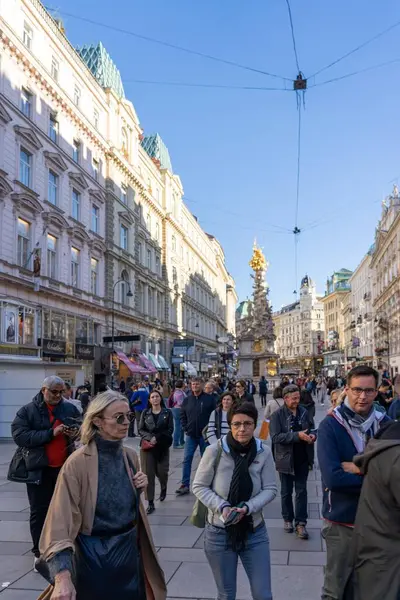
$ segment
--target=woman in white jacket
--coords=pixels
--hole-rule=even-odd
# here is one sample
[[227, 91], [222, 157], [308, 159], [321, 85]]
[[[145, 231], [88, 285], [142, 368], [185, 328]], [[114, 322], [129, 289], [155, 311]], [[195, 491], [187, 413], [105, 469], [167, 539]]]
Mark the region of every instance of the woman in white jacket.
[[213, 574], [218, 592], [218, 600], [235, 600], [238, 558], [240, 559], [249, 579], [253, 600], [272, 600], [269, 540], [262, 512], [263, 508], [274, 499], [277, 493], [275, 469], [271, 450], [253, 435], [257, 425], [257, 410], [253, 403], [244, 403], [237, 407], [232, 407], [228, 414], [228, 422], [232, 430], [218, 442], [207, 448], [198, 467], [192, 488], [193, 492], [208, 509], [204, 541], [205, 553]]

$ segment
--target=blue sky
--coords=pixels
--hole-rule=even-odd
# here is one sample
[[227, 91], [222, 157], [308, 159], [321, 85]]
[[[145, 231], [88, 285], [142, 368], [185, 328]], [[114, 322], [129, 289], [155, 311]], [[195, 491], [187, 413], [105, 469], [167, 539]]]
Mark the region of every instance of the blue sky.
[[[182, 180], [188, 205], [205, 229], [218, 237], [224, 247], [228, 268], [234, 277], [240, 300], [252, 293], [248, 265], [255, 236], [271, 262], [267, 277], [274, 309], [292, 301], [295, 280], [293, 236], [274, 226], [293, 229], [295, 216], [297, 144], [297, 112], [294, 92], [230, 90], [158, 86], [132, 83], [134, 79], [251, 86], [282, 87], [284, 82], [156, 45], [62, 15], [62, 10], [294, 79], [296, 70], [285, 0], [201, 0], [104, 1], [100, 0], [48, 0], [48, 5], [59, 8], [69, 38], [74, 45], [102, 41], [121, 71], [127, 97], [133, 102], [146, 133], [159, 132], [170, 150], [173, 167]], [[307, 91], [302, 119], [302, 146], [299, 227], [318, 222], [316, 227], [302, 233], [299, 242], [298, 279], [307, 272], [317, 283], [318, 292], [323, 292], [327, 275], [342, 267], [354, 269], [373, 241], [382, 198], [391, 191], [394, 179], [400, 176], [399, 145], [400, 63]], [[400, 9], [395, 0], [337, 0], [333, 2], [291, 0], [300, 66], [306, 77], [400, 19]], [[316, 83], [399, 57], [399, 27], [309, 82]]]

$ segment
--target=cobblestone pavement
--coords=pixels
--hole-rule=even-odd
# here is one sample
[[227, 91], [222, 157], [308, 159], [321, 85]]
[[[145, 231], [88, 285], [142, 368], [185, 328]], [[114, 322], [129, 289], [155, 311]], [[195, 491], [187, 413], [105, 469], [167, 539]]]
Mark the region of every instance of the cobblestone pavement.
[[[186, 599], [211, 600], [216, 597], [215, 585], [203, 552], [202, 531], [190, 525], [189, 520], [194, 500], [192, 495], [176, 499], [174, 492], [180, 481], [183, 450], [172, 450], [170, 475], [167, 498], [162, 504], [156, 501], [156, 511], [150, 518], [155, 543], [168, 584], [168, 596], [169, 600]], [[320, 596], [325, 560], [325, 554], [320, 531], [321, 484], [319, 471], [315, 468], [310, 474], [308, 485], [309, 518], [308, 527], [311, 538], [307, 541], [298, 540], [294, 535], [285, 534], [282, 529], [279, 495], [264, 511], [271, 547], [273, 594], [274, 600], [317, 600]], [[34, 573], [28, 520], [29, 516], [28, 502], [24, 484], [9, 483], [6, 478], [9, 462], [14, 450], [13, 443], [1, 443], [0, 451], [0, 600], [35, 600], [46, 586], [40, 575]], [[252, 597], [243, 569], [239, 566], [237, 600], [248, 600]], [[324, 416], [324, 407], [317, 409], [319, 419]], [[134, 447], [138, 446], [137, 439], [127, 441]]]

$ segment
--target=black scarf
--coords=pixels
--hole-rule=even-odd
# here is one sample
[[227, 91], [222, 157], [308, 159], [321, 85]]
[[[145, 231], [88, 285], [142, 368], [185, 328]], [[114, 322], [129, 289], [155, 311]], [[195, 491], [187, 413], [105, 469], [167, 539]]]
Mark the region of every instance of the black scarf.
[[[234, 460], [234, 470], [230, 486], [228, 497], [228, 501], [232, 507], [237, 507], [242, 502], [244, 503], [250, 499], [253, 491], [253, 483], [249, 472], [249, 468], [256, 456], [257, 452], [257, 445], [254, 438], [245, 446], [236, 441], [233, 437], [231, 432], [229, 432], [226, 439], [231, 455]], [[227, 526], [228, 544], [234, 551], [239, 552], [245, 549], [246, 542], [249, 531], [252, 531], [252, 517], [246, 515], [235, 525]]]

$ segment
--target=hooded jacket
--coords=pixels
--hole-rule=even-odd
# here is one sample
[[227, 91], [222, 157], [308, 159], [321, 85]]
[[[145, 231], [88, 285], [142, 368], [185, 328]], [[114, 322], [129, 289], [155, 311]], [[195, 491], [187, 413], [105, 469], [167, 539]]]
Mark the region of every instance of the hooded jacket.
[[[364, 453], [356, 456], [353, 461], [360, 469], [364, 477], [364, 481], [359, 502], [353, 537], [353, 561], [354, 565], [353, 594], [345, 597], [357, 600], [398, 600], [400, 596], [400, 555], [399, 551], [400, 537], [400, 423], [393, 423], [388, 426], [381, 439], [372, 439], [368, 444]], [[397, 439], [382, 439], [391, 430]]]

